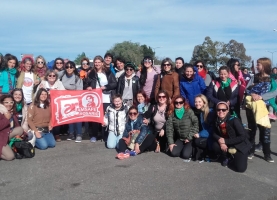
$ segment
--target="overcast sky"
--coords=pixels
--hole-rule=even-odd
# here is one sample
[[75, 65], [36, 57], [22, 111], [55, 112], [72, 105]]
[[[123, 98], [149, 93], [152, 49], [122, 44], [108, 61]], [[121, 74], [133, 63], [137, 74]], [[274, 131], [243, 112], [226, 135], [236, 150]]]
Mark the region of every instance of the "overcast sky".
[[[74, 60], [79, 53], [84, 52], [91, 58], [97, 55], [102, 55], [116, 43], [127, 41], [137, 42], [141, 44], [145, 44], [153, 48], [160, 47], [155, 49], [157, 56], [175, 58], [181, 55], [187, 62], [191, 58], [194, 46], [203, 43], [205, 37], [210, 36], [213, 41], [221, 41], [227, 43], [232, 39], [245, 44], [246, 54], [255, 59], [266, 56], [271, 58], [272, 54], [266, 51], [277, 51], [277, 34], [273, 29], [277, 28], [277, 0], [231, 0], [225, 1], [219, 0], [199, 1], [173, 0], [108, 0], [98, 1], [94, 0], [62, 1], [50, 0], [42, 1], [14, 0], [12, 1], [1, 1], [0, 21], [1, 26], [0, 35], [0, 50], [1, 54], [11, 53], [19, 57], [21, 53], [32, 53], [36, 56], [42, 54], [48, 62], [60, 56]], [[274, 55], [274, 63], [277, 63], [277, 52]]]

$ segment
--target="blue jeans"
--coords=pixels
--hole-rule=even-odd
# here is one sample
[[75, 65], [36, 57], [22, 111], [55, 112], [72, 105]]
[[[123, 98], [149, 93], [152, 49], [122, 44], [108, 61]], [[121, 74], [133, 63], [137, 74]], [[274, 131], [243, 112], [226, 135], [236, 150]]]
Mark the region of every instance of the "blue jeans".
[[118, 143], [120, 139], [121, 139], [123, 135], [121, 134], [118, 136], [114, 134], [116, 133], [112, 132], [109, 132], [108, 138], [107, 141], [107, 148], [112, 149], [116, 148], [117, 146], [118, 148]]
[[78, 122], [76, 123], [69, 124], [69, 132], [70, 134], [74, 134], [75, 131], [76, 135], [82, 135], [82, 122]]
[[56, 143], [55, 139], [52, 133], [41, 133], [41, 138], [36, 138], [35, 146], [39, 149], [44, 150], [48, 148], [48, 147], [51, 148], [55, 147]]

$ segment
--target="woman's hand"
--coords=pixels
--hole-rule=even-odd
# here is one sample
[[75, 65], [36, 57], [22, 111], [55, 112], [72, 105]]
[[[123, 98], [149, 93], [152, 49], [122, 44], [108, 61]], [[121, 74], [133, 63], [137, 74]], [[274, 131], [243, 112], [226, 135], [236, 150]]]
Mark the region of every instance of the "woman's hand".
[[134, 150], [138, 155], [140, 153], [139, 144], [137, 143], [135, 143], [135, 147]]
[[148, 119], [144, 118], [143, 120], [143, 124], [144, 123], [148, 125], [149, 121]]
[[223, 138], [221, 138], [217, 141], [221, 144], [225, 144], [225, 139]]
[[41, 138], [41, 133], [39, 131], [35, 131], [35, 135], [37, 139]]
[[170, 152], [172, 152], [174, 147], [174, 146], [178, 146], [176, 144], [173, 144], [169, 145]]
[[104, 86], [99, 87], [103, 90], [105, 90], [107, 88]]
[[220, 147], [222, 151], [227, 152], [228, 148], [226, 144], [220, 144]]
[[262, 97], [260, 95], [256, 94], [252, 93], [254, 94], [251, 94], [252, 99], [255, 101], [262, 100]]
[[34, 82], [34, 85], [38, 85], [40, 82], [37, 78]]
[[186, 139], [185, 138], [184, 143], [189, 143], [189, 141], [190, 140]]
[[195, 138], [199, 138], [199, 133], [197, 133], [195, 134], [194, 135]]
[[53, 128], [50, 124], [48, 127], [48, 128], [50, 132]]
[[5, 114], [4, 112], [4, 115], [9, 121], [12, 116], [10, 112], [6, 112]]
[[87, 87], [87, 90], [92, 90], [92, 87]]
[[162, 128], [159, 134], [160, 137], [163, 137], [164, 135], [164, 130]]

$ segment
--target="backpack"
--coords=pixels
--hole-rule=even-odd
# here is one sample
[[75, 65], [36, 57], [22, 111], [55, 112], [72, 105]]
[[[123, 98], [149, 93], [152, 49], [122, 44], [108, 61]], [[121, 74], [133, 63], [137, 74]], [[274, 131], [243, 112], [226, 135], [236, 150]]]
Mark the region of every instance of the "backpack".
[[9, 141], [9, 145], [12, 149], [15, 155], [15, 158], [18, 159], [27, 158], [31, 158], [35, 156], [35, 149], [31, 143], [23, 140], [20, 136], [15, 136], [17, 137], [12, 138], [10, 142]]

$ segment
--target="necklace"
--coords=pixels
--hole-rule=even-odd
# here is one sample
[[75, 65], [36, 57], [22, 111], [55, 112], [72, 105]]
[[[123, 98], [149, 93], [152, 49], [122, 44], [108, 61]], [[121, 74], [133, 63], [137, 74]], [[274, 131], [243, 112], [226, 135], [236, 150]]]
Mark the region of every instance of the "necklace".
[[[164, 115], [166, 108], [166, 106], [159, 106], [158, 104], [158, 108], [157, 112], [162, 116]], [[162, 109], [161, 111], [162, 107], [164, 107], [163, 111]]]

